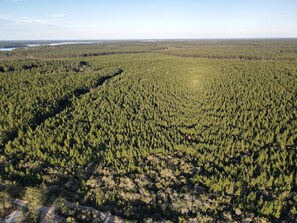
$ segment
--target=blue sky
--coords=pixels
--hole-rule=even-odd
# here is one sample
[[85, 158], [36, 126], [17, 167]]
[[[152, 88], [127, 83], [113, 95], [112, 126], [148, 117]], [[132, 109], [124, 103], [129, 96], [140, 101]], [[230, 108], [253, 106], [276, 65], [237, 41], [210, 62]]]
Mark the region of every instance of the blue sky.
[[0, 40], [14, 40], [77, 39], [158, 39], [211, 38], [258, 38], [297, 37], [297, 0], [0, 0]]

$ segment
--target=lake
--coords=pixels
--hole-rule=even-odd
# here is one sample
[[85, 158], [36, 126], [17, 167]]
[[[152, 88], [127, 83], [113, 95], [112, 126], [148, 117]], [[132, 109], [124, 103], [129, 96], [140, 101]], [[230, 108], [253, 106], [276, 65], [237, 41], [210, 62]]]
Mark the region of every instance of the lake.
[[15, 47], [10, 47], [8, 48], [0, 48], [0, 51], [11, 51], [17, 48]]
[[[39, 43], [35, 44], [27, 44], [24, 46], [22, 47], [30, 47], [28, 48], [32, 47], [45, 46], [57, 46], [62, 45], [79, 44], [87, 44], [100, 43], [99, 41], [93, 42], [83, 42], [79, 41], [81, 42], [56, 42], [52, 43], [38, 44]], [[0, 48], [0, 51], [11, 51], [15, 49], [20, 48], [21, 47], [8, 47], [6, 48]]]

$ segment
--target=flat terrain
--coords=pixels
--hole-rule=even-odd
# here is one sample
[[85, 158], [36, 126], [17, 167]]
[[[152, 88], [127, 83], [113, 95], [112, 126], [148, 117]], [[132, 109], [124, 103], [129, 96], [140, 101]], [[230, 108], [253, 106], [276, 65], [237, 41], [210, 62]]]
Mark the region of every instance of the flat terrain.
[[18, 49], [8, 52], [0, 52], [0, 207], [0, 218], [11, 210], [11, 198], [19, 198], [28, 202], [26, 221], [38, 221], [37, 210], [40, 205], [50, 206], [55, 205], [55, 213], [71, 222], [95, 222], [92, 213], [65, 204], [72, 202], [106, 212], [127, 221], [222, 222], [297, 222], [297, 168], [297, 40], [203, 40], [198, 41], [122, 42], [57, 46], [46, 46]]

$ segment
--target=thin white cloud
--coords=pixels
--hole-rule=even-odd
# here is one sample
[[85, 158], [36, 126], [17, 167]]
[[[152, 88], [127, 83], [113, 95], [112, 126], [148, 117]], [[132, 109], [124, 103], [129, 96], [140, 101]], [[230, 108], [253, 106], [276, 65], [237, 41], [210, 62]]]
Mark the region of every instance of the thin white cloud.
[[73, 39], [74, 36], [79, 36], [81, 31], [76, 29], [77, 27], [73, 28], [68, 26], [63, 26], [59, 24], [55, 24], [55, 19], [48, 16], [44, 18], [34, 18], [24, 17], [18, 18], [9, 16], [5, 14], [0, 14], [0, 40], [27, 40], [38, 39], [42, 40], [49, 39]]
[[5, 15], [1, 15], [0, 13], [0, 18], [1, 20], [13, 22], [17, 24], [51, 24], [51, 22], [46, 19], [34, 19], [25, 17], [19, 18], [15, 18], [9, 17]]
[[[27, 24], [29, 23], [34, 24], [32, 23], [39, 24], [48, 24], [52, 25], [55, 23], [54, 19], [61, 18], [69, 15], [66, 13], [60, 13], [58, 14], [54, 14], [50, 16], [43, 18], [33, 18], [25, 17], [17, 18], [8, 16], [5, 14], [0, 14], [0, 18], [1, 20], [13, 22], [19, 24], [23, 24], [21, 23]], [[15, 1], [20, 1], [18, 0], [12, 0]]]
[[8, 20], [8, 17], [4, 15], [1, 15], [0, 13], [0, 19], [4, 20]]
[[48, 20], [44, 19], [34, 19], [28, 18], [24, 17], [26, 18], [16, 19], [12, 20], [17, 23], [26, 23], [35, 24], [33, 23], [38, 24], [51, 24]]
[[68, 15], [67, 13], [58, 13], [60, 14], [55, 14], [50, 16], [50, 17], [55, 18], [59, 18], [64, 17]]

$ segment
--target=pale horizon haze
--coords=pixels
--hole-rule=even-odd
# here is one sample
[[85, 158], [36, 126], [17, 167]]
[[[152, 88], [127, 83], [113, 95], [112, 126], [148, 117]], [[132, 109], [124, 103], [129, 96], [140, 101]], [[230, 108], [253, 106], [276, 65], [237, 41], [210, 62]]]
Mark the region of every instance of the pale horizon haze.
[[124, 1], [116, 0], [103, 1], [87, 0], [0, 0], [0, 40], [68, 40], [109, 39], [114, 40], [121, 39], [203, 39], [226, 38], [297, 38], [297, 0], [245, 0], [241, 1], [229, 0], [154, 0], [146, 1], [128, 0]]

